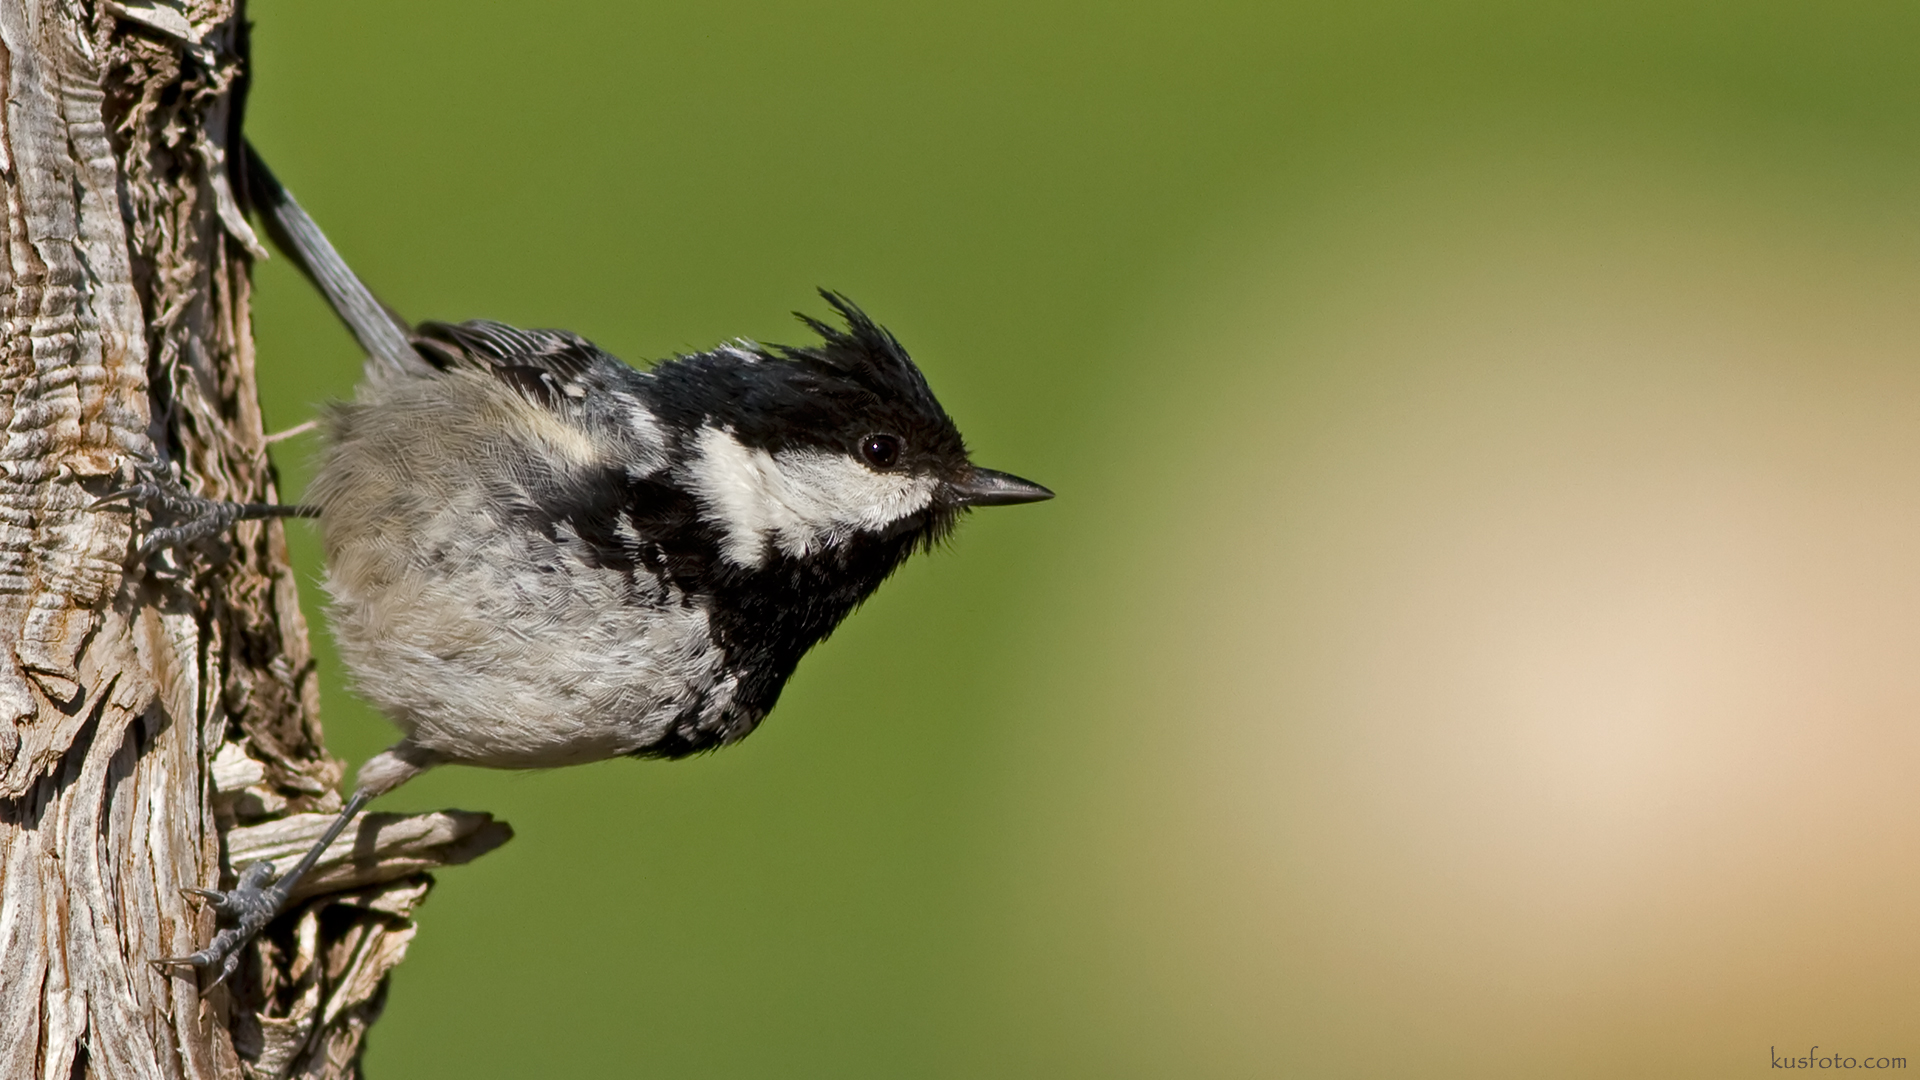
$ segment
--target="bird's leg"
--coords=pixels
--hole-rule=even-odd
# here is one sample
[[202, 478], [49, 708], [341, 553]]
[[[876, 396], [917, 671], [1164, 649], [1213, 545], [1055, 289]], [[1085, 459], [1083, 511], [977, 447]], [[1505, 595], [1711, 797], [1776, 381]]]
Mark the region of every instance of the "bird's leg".
[[227, 502], [194, 495], [159, 466], [143, 464], [135, 468], [135, 482], [95, 501], [91, 508], [98, 511], [118, 504], [146, 510], [152, 520], [138, 551], [143, 559], [162, 550], [190, 545], [222, 534], [238, 521], [273, 518], [318, 516], [318, 508], [296, 505]]
[[218, 974], [207, 989], [220, 985], [238, 969], [241, 949], [281, 912], [296, 887], [369, 800], [389, 792], [412, 777], [446, 759], [439, 754], [403, 740], [365, 762], [357, 774], [355, 791], [328, 829], [291, 870], [274, 881], [272, 862], [254, 863], [241, 872], [238, 884], [229, 892], [192, 888], [183, 891], [206, 898], [225, 924], [206, 948], [185, 957], [155, 959], [150, 962], [161, 971], [218, 969]]
[[230, 977], [239, 966], [241, 949], [279, 914], [299, 882], [375, 793], [362, 789], [356, 791], [324, 834], [290, 871], [273, 881], [273, 864], [269, 860], [250, 865], [241, 873], [236, 887], [228, 892], [190, 887], [182, 891], [205, 898], [226, 925], [218, 931], [208, 946], [188, 956], [155, 959], [151, 962], [162, 971], [218, 969], [218, 975], [205, 989], [211, 989]]

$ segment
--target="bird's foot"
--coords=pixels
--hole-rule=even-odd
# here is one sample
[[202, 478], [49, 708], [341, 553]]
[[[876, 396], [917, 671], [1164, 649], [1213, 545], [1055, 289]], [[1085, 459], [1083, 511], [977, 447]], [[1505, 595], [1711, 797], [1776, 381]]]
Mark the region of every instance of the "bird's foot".
[[240, 961], [240, 950], [278, 915], [305, 875], [373, 797], [373, 792], [363, 786], [354, 793], [326, 830], [295, 866], [275, 880], [271, 861], [254, 863], [241, 872], [237, 886], [229, 892], [188, 887], [183, 892], [205, 898], [226, 925], [217, 931], [211, 944], [190, 956], [156, 959], [150, 962], [163, 972], [189, 968], [199, 971], [218, 968], [219, 973], [207, 989], [217, 986], [235, 973]]
[[239, 521], [274, 517], [317, 516], [315, 508], [295, 505], [226, 502], [195, 495], [168, 474], [163, 466], [142, 464], [136, 467], [134, 482], [95, 501], [90, 509], [100, 510], [119, 505], [147, 511], [150, 522], [137, 554], [144, 559], [160, 551], [190, 546], [221, 535]]
[[225, 891], [186, 887], [183, 892], [204, 898], [226, 925], [219, 929], [208, 946], [188, 956], [155, 959], [150, 963], [163, 972], [218, 970], [218, 974], [204, 989], [210, 990], [228, 979], [238, 968], [243, 947], [269, 924], [285, 905], [295, 873], [274, 881], [272, 862], [260, 862], [247, 867], [235, 888]]

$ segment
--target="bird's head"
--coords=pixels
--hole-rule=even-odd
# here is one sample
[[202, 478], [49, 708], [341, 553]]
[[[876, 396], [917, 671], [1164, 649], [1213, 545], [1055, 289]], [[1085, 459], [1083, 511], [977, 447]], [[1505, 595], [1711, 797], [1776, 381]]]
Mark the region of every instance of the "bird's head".
[[876, 538], [895, 542], [902, 554], [939, 541], [967, 508], [1051, 499], [1052, 491], [1018, 477], [973, 465], [959, 432], [898, 340], [841, 295], [821, 293], [844, 320], [844, 329], [801, 315], [823, 341], [808, 347], [763, 347], [745, 343], [666, 362], [655, 369], [655, 409], [681, 432], [684, 478], [701, 505], [702, 516], [722, 531], [724, 559], [743, 567], [758, 567], [779, 554], [801, 559]]

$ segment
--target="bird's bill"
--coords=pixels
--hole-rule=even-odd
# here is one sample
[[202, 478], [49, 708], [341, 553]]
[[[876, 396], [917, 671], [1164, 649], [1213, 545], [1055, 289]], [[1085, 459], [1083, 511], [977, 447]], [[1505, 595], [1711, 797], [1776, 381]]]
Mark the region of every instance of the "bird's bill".
[[1043, 486], [1003, 472], [975, 467], [964, 477], [950, 484], [951, 497], [956, 504], [964, 506], [987, 506], [1010, 505], [1048, 500], [1054, 497], [1054, 493]]

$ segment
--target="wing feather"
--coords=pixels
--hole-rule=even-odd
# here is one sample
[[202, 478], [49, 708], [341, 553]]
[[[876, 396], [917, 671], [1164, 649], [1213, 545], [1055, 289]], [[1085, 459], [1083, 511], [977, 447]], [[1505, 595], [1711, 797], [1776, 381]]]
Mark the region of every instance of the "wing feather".
[[568, 331], [548, 329], [523, 329], [488, 320], [474, 320], [461, 323], [425, 322], [415, 328], [413, 345], [418, 352], [439, 370], [463, 369], [490, 373], [532, 400], [549, 407], [580, 401], [636, 375], [632, 369], [585, 338]]

